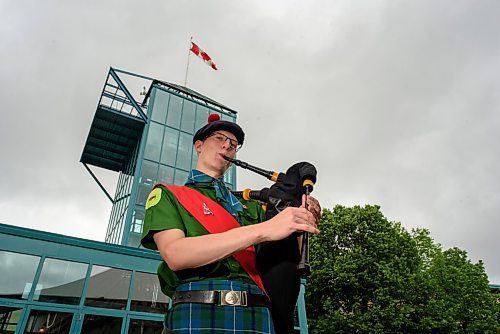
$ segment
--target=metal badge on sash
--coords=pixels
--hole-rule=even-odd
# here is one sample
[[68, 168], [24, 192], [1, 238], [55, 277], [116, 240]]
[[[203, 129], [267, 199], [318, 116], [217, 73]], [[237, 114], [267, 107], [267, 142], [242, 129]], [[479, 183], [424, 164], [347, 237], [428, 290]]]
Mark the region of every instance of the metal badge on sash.
[[203, 202], [204, 211], [204, 215], [213, 215], [213, 213], [208, 207], [205, 202], [204, 204]]

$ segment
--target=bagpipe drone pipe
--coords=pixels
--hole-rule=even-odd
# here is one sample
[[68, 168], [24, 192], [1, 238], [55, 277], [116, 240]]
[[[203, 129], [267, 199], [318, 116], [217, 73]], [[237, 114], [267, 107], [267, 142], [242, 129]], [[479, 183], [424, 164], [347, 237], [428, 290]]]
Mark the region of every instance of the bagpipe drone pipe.
[[[262, 279], [267, 293], [272, 302], [271, 310], [276, 333], [289, 333], [293, 331], [294, 321], [294, 312], [300, 288], [300, 277], [310, 274], [309, 257], [308, 233], [295, 233], [284, 239], [277, 241], [265, 243], [256, 246], [257, 268]], [[240, 160], [224, 157], [229, 161], [240, 167], [253, 171], [275, 182], [271, 187], [258, 190], [247, 189], [233, 192], [236, 196], [240, 196], [247, 200], [256, 199], [266, 204], [266, 220], [270, 219], [289, 206], [298, 207], [302, 205], [302, 194], [308, 195], [313, 189], [317, 173], [316, 168], [311, 164], [307, 162], [296, 163], [284, 173], [263, 170]]]

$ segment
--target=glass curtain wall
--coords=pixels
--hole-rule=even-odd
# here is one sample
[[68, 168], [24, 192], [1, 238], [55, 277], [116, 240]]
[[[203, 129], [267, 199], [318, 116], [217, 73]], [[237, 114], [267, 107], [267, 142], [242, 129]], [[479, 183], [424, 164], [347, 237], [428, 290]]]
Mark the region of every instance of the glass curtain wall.
[[2, 273], [0, 276], [0, 298], [27, 299], [32, 287], [34, 277], [40, 261], [40, 257], [36, 256], [11, 252], [5, 251], [0, 251], [0, 272]]
[[[148, 113], [149, 120], [149, 127], [144, 149], [137, 195], [129, 235], [128, 246], [139, 247], [143, 224], [146, 199], [153, 186], [158, 183], [165, 183], [181, 185], [185, 182], [189, 171], [196, 166], [197, 160], [196, 153], [193, 149], [192, 140], [195, 132], [207, 123], [208, 115], [215, 113], [219, 114], [223, 120], [233, 122], [237, 121], [235, 115], [224, 112], [220, 109], [213, 108], [209, 105], [180, 96], [159, 86], [154, 86], [152, 90]], [[233, 165], [224, 176], [224, 180], [230, 188], [235, 186], [235, 169]]]
[[0, 306], [0, 333], [15, 333], [18, 327], [22, 311], [22, 308], [14, 307]]
[[62, 260], [49, 258], [45, 258], [40, 276], [33, 299], [35, 300], [53, 303], [57, 303], [78, 305], [80, 302], [80, 297], [82, 293], [84, 280], [88, 269], [88, 264]]
[[[91, 308], [100, 309], [104, 312], [122, 312], [115, 317], [96, 314], [85, 314], [82, 333], [120, 333], [126, 314], [137, 318], [130, 324], [129, 333], [140, 333], [148, 324], [153, 328], [161, 328], [161, 321], [140, 319], [141, 318], [162, 315], [167, 310], [168, 299], [161, 291], [156, 274], [143, 272], [132, 269], [124, 269], [60, 259], [30, 255], [1, 250], [0, 255], [0, 324], [0, 333], [13, 333], [18, 329], [23, 310], [27, 310], [26, 305], [31, 307], [23, 333], [68, 333], [74, 320], [73, 314]], [[17, 303], [19, 307], [10, 306], [10, 302]], [[143, 333], [151, 333], [150, 329]], [[108, 331], [101, 331], [104, 327]], [[46, 309], [35, 309], [41, 307]]]
[[24, 332], [25, 334], [38, 333], [70, 334], [71, 324], [73, 320], [73, 315], [72, 313], [41, 310], [31, 310]]
[[128, 164], [125, 172], [120, 172], [116, 192], [107, 230], [105, 240], [106, 243], [120, 244], [123, 236], [123, 229], [127, 215], [134, 178], [134, 173], [137, 161], [137, 155], [140, 143], [136, 148], [134, 156]]

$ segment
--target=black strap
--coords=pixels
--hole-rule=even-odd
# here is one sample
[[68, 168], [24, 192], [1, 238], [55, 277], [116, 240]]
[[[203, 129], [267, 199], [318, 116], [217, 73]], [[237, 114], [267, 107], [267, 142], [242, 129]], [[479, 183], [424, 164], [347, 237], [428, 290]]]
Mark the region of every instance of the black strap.
[[246, 293], [246, 291], [209, 290], [204, 290], [200, 291], [196, 290], [196, 291], [175, 291], [172, 298], [172, 305], [180, 303], [195, 303], [210, 304], [218, 306], [243, 306], [266, 307], [270, 308], [270, 302], [267, 296], [263, 295]]

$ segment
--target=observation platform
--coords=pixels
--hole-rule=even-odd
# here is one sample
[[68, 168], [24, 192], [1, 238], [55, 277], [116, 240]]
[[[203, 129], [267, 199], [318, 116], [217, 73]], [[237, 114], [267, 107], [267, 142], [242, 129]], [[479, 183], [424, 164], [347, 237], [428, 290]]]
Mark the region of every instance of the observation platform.
[[144, 128], [147, 122], [147, 117], [145, 111], [147, 107], [137, 103], [118, 76], [115, 70], [111, 67], [99, 101], [83, 151], [80, 161], [85, 165], [87, 164], [118, 172], [127, 172], [126, 168], [132, 160], [141, 140]]

